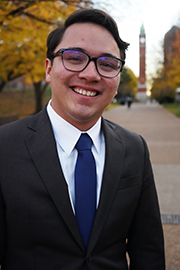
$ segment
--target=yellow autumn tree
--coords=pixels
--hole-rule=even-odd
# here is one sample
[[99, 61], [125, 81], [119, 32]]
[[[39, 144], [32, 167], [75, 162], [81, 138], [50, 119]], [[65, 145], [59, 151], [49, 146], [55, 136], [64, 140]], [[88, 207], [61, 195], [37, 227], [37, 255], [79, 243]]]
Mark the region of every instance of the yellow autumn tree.
[[21, 76], [25, 78], [27, 83], [33, 83], [35, 91], [36, 103], [36, 107], [35, 112], [38, 112], [42, 107], [42, 97], [45, 90], [46, 86], [43, 82], [45, 71], [44, 65], [46, 56], [46, 40], [49, 33], [58, 26], [61, 25], [68, 15], [78, 8], [78, 4], [84, 3], [84, 0], [80, 0], [74, 1], [75, 0], [47, 1], [38, 0], [26, 1], [13, 1], [0, 1], [0, 56], [1, 54], [0, 63], [0, 92], [7, 82]]
[[166, 71], [168, 70], [164, 67], [162, 67], [162, 68], [158, 70], [156, 75], [152, 80], [152, 86], [150, 92], [151, 90], [151, 98], [156, 100], [160, 103], [166, 103], [173, 102], [174, 98], [174, 91], [169, 80], [168, 80]]
[[180, 87], [180, 28], [179, 30], [176, 34], [176, 40], [173, 42], [172, 47], [173, 47], [172, 54], [172, 60], [166, 68], [167, 78], [172, 88], [175, 89], [179, 87]]
[[176, 88], [180, 87], [180, 29], [178, 30], [176, 34], [176, 38], [174, 42], [172, 42], [172, 46], [170, 51], [171, 55], [170, 54], [169, 60], [164, 62], [161, 69], [157, 71], [157, 73], [153, 80], [151, 91], [152, 97], [161, 103], [173, 102], [175, 97], [175, 92]]

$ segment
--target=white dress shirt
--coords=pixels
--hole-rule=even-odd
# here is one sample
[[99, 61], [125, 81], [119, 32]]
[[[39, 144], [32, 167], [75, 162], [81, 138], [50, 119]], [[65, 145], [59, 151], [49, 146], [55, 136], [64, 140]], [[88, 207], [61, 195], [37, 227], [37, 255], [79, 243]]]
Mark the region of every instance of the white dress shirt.
[[[56, 142], [59, 159], [61, 164], [64, 176], [68, 186], [69, 195], [73, 210], [74, 211], [75, 198], [74, 177], [74, 172], [78, 153], [76, 149], [74, 148], [82, 132], [58, 115], [53, 109], [51, 105], [51, 100], [50, 100], [47, 107], [47, 112], [51, 122]], [[105, 144], [104, 137], [103, 133], [101, 129], [101, 116], [94, 126], [86, 132], [91, 138], [93, 142], [92, 148], [92, 152], [94, 156], [96, 162], [97, 180], [97, 206], [98, 206], [104, 168], [105, 156]]]

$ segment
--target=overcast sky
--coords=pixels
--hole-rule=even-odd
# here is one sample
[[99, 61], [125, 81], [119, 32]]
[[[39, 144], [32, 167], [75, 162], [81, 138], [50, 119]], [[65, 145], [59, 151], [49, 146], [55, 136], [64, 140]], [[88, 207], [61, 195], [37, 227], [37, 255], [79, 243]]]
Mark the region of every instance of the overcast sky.
[[120, 35], [123, 40], [129, 42], [130, 46], [127, 53], [126, 65], [134, 72], [136, 76], [139, 76], [139, 38], [140, 28], [143, 23], [144, 25], [146, 36], [146, 61], [147, 75], [155, 72], [157, 65], [157, 59], [160, 58], [160, 52], [162, 52], [161, 46], [165, 33], [168, 32], [173, 25], [180, 25], [180, 0], [118, 0], [114, 0], [110, 3], [111, 7], [107, 5], [106, 9], [114, 18], [118, 24]]

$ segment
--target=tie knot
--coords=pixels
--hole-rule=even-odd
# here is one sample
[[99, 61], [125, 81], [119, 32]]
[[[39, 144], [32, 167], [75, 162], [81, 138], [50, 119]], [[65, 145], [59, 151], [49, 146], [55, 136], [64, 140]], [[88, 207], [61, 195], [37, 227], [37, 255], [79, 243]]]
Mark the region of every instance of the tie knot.
[[86, 133], [82, 133], [75, 147], [78, 151], [89, 150], [91, 150], [92, 142], [92, 141], [88, 134]]

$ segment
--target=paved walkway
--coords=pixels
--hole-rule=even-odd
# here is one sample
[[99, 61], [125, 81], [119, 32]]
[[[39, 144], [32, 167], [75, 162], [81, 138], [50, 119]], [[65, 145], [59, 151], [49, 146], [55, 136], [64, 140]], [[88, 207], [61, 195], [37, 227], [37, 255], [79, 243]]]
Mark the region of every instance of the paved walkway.
[[150, 104], [151, 103], [141, 104], [133, 103], [130, 109], [125, 106], [120, 106], [114, 109], [104, 112], [104, 117], [117, 123], [128, 129], [142, 135], [145, 139], [148, 145], [156, 183], [162, 217], [165, 240], [166, 260], [167, 270], [180, 270], [180, 119], [172, 114], [156, 103]]

